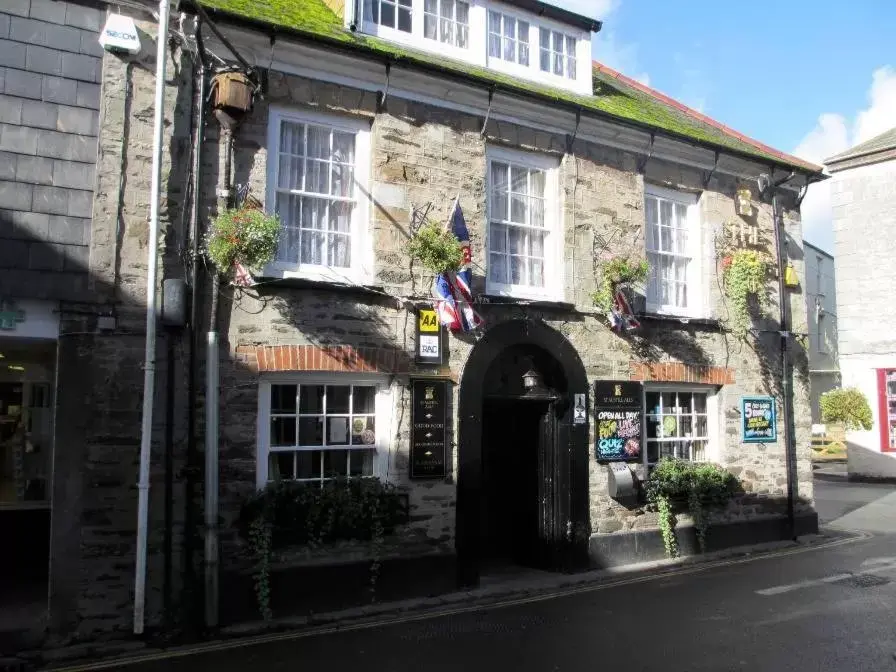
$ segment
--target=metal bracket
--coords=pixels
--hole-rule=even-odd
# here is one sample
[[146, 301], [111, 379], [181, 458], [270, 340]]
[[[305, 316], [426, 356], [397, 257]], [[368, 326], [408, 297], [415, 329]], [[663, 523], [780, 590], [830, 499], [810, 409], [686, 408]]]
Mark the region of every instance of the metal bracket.
[[574, 130], [572, 134], [566, 134], [566, 153], [571, 155], [574, 143], [577, 136], [581, 118], [581, 110], [580, 108], [576, 110], [576, 122]]
[[652, 158], [655, 139], [655, 133], [651, 131], [650, 138], [650, 142], [646, 154], [643, 158], [638, 161], [637, 168], [639, 174], [643, 174], [644, 171], [648, 162]]
[[803, 200], [807, 194], [810, 184], [807, 180], [806, 184], [800, 191], [800, 193], [797, 199], [796, 204], [797, 209], [799, 209]]
[[486, 113], [484, 118], [482, 127], [480, 133], [480, 138], [485, 137], [486, 130], [487, 126], [490, 116], [495, 88], [495, 86], [493, 85], [489, 87], [488, 98], [488, 105]]
[[391, 69], [391, 63], [387, 62], [385, 65], [386, 74], [385, 85], [384, 89], [378, 92], [377, 109], [377, 113], [383, 112], [385, 108], [385, 105], [389, 90]]
[[709, 183], [717, 169], [718, 164], [719, 162], [720, 152], [716, 150], [715, 155], [715, 159], [713, 167], [708, 173], [704, 175], [702, 182], [704, 191], [708, 188]]

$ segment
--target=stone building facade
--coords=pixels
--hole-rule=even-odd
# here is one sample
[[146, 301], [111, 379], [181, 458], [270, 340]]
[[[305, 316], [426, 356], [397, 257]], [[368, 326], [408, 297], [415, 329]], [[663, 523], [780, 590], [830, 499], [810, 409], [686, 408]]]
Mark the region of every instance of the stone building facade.
[[840, 380], [838, 365], [836, 288], [833, 256], [809, 243], [804, 240], [805, 266], [805, 289], [809, 346], [810, 401], [813, 423], [821, 423], [820, 398], [822, 394], [839, 386]]
[[[319, 478], [332, 471], [377, 476], [407, 494], [408, 521], [384, 541], [383, 560], [395, 565], [396, 594], [435, 590], [401, 562], [430, 563], [439, 590], [474, 583], [488, 570], [490, 536], [512, 545], [515, 528], [513, 478], [501, 479], [490, 447], [530, 449], [534, 418], [511, 400], [521, 396], [521, 374], [534, 365], [557, 394], [536, 414], [551, 437], [537, 447], [555, 471], [542, 521], [569, 554], [552, 568], [603, 566], [661, 555], [656, 516], [639, 503], [611, 498], [608, 465], [595, 459], [596, 429], [591, 407], [583, 424], [574, 423], [569, 395], [585, 394], [590, 404], [595, 381], [643, 381], [645, 403], [701, 426], [700, 433], [652, 450], [719, 462], [740, 478], [745, 491], [716, 516], [718, 545], [785, 535], [788, 469], [784, 442], [743, 444], [739, 401], [746, 395], [782, 396], [775, 279], [769, 277], [766, 311], [746, 343], [729, 334], [716, 245], [742, 220], [754, 228], [757, 248], [774, 250], [772, 204], [755, 188], [757, 174], [794, 178], [778, 194], [793, 263], [802, 274], [799, 187], [819, 171], [788, 156], [714, 132], [691, 141], [676, 131], [636, 125], [584, 106], [577, 113], [551, 97], [512, 87], [490, 93], [487, 80], [469, 81], [411, 59], [392, 66], [385, 86], [374, 53], [323, 46], [293, 32], [277, 42], [276, 60], [268, 36], [246, 30], [227, 12], [212, 14], [242, 56], [270, 66], [258, 72], [262, 95], [234, 133], [231, 180], [225, 180], [227, 140], [212, 116], [198, 120], [197, 60], [187, 21], [176, 23], [166, 83], [159, 260], [162, 279], [189, 279], [193, 263], [200, 264], [195, 320], [160, 333], [152, 458], [147, 620], [155, 628], [193, 621], [201, 590], [201, 470], [203, 342], [212, 295], [208, 267], [191, 255], [190, 206], [197, 197], [202, 230], [218, 210], [216, 197], [227, 184], [243, 185], [271, 211], [280, 185], [273, 180], [279, 123], [328, 130], [330, 144], [354, 135], [353, 153], [303, 158], [353, 169], [353, 212], [363, 214], [351, 249], [361, 263], [352, 277], [309, 277], [272, 266], [248, 289], [222, 284], [216, 329], [221, 333], [219, 518], [222, 621], [252, 618], [250, 556], [238, 522], [243, 503], [279, 471]], [[91, 304], [62, 317], [57, 376], [80, 383], [58, 390], [55, 435], [66, 436], [71, 448], [56, 452], [53, 514], [49, 628], [58, 637], [86, 638], [130, 628], [133, 583], [151, 156], [154, 73], [107, 52], [102, 59], [97, 163], [87, 273]], [[641, 329], [619, 336], [591, 300], [604, 262], [616, 255], [646, 255], [649, 211], [677, 206], [697, 225], [688, 244], [688, 282], [701, 299], [694, 313], [644, 312]], [[457, 196], [471, 236], [474, 306], [485, 322], [477, 333], [450, 333], [444, 343], [448, 357], [440, 368], [414, 364], [416, 310], [431, 305], [431, 277], [406, 255], [413, 209], [428, 207], [433, 221], [445, 220]], [[554, 196], [545, 197], [551, 229], [551, 293], [517, 297], [488, 281], [488, 225], [496, 171], [522, 166]], [[411, 382], [418, 379], [448, 382], [447, 474], [431, 481], [410, 478]], [[797, 531], [815, 529], [809, 456], [809, 407], [805, 350], [789, 348], [796, 427], [793, 469]], [[346, 544], [276, 558], [277, 576], [370, 562], [368, 545]], [[303, 412], [343, 451], [270, 449], [278, 417], [288, 417], [303, 432]], [[351, 389], [350, 425], [332, 424], [326, 410], [302, 409], [302, 387], [331, 400]], [[600, 87], [643, 105], [659, 104], [622, 79], [612, 86], [598, 67]], [[805, 331], [805, 299], [791, 292], [786, 307], [795, 332]], [[199, 126], [204, 124], [200, 188], [191, 196], [192, 166]], [[751, 215], [737, 215], [735, 194], [751, 188]], [[159, 31], [148, 14], [134, 13], [143, 32], [153, 39]], [[506, 442], [495, 419], [501, 409], [513, 418]], [[206, 34], [206, 47], [229, 60], [228, 48]], [[644, 458], [627, 467], [642, 482], [649, 467]], [[284, 587], [277, 613], [296, 608]]]

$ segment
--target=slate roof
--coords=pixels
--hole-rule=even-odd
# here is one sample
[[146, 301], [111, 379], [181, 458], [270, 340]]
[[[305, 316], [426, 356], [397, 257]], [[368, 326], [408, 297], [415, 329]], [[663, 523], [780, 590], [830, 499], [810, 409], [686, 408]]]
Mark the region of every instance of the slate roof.
[[484, 85], [546, 101], [575, 106], [583, 111], [665, 133], [669, 137], [684, 139], [806, 172], [820, 175], [821, 167], [784, 153], [749, 138], [605, 66], [594, 63], [594, 96], [583, 95], [501, 74], [494, 71], [418, 50], [402, 47], [384, 40], [350, 31], [324, 0], [186, 0], [192, 3], [199, 2], [215, 21], [229, 21], [267, 32], [290, 34], [338, 48], [387, 57], [393, 61], [479, 81]]
[[825, 160], [825, 164], [836, 163], [872, 154], [889, 150], [896, 149], [896, 127], [895, 127], [865, 142], [858, 144], [850, 149], [835, 155]]

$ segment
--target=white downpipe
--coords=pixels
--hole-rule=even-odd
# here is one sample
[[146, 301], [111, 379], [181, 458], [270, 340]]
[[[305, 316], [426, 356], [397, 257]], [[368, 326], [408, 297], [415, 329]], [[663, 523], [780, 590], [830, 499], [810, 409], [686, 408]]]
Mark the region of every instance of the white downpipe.
[[205, 402], [206, 410], [205, 449], [205, 522], [206, 526], [205, 547], [205, 622], [207, 627], [216, 628], [218, 623], [218, 513], [218, 431], [219, 409], [219, 357], [218, 332], [211, 330], [207, 333], [206, 390]]
[[149, 483], [156, 359], [156, 330], [157, 320], [156, 309], [161, 168], [163, 136], [164, 106], [169, 16], [169, 0], [159, 0], [159, 34], [157, 40], [157, 53], [152, 162], [150, 217], [147, 257], [146, 335], [145, 358], [145, 368], [138, 489], [138, 507], [133, 629], [135, 634], [142, 634], [144, 629], [145, 593], [147, 554]]

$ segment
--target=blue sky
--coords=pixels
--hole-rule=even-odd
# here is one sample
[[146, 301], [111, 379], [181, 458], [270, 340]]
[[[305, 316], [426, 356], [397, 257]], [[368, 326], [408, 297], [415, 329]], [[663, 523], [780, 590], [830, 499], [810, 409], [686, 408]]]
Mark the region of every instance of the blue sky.
[[[593, 40], [595, 58], [752, 137], [815, 162], [868, 139], [896, 125], [896, 0], [807, 0], [734, 2], [730, 0], [553, 0], [569, 9], [604, 20], [604, 28]], [[826, 185], [813, 187], [803, 206], [805, 238], [831, 250], [830, 208]]]

